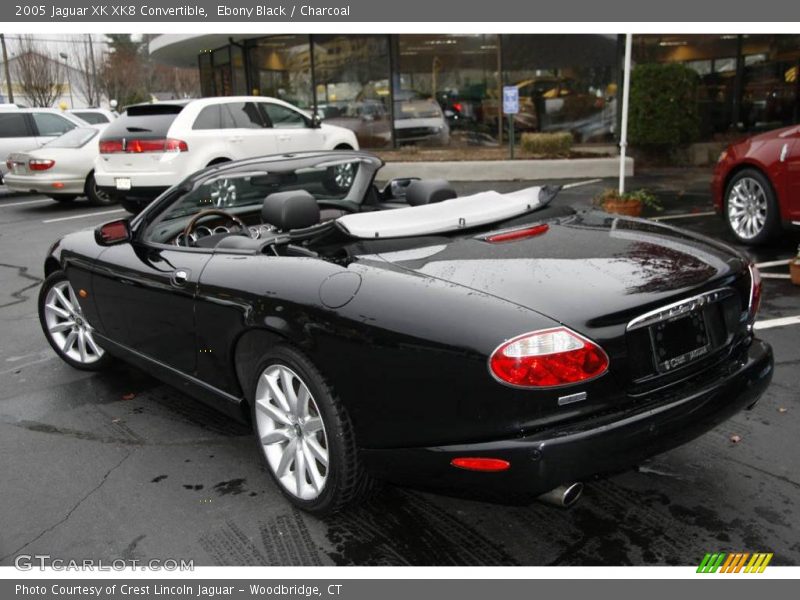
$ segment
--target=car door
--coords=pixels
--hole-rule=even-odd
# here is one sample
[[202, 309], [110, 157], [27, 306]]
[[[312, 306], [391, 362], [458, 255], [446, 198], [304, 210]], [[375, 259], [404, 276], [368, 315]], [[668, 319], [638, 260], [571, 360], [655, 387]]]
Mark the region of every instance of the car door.
[[37, 145], [41, 147], [53, 139], [75, 128], [78, 125], [58, 114], [47, 112], [32, 112], [31, 115], [35, 126]]
[[278, 104], [266, 101], [259, 103], [273, 129], [277, 139], [279, 153], [308, 151], [324, 149], [324, 137], [321, 128], [313, 128], [308, 118], [297, 110]]
[[786, 142], [786, 149], [784, 150], [786, 157], [787, 196], [789, 217], [792, 221], [800, 223], [800, 127], [793, 139]]
[[200, 275], [211, 254], [209, 249], [161, 246], [135, 241], [107, 247], [98, 258], [92, 281], [93, 294], [105, 335], [116, 342], [184, 373], [195, 375], [197, 361], [197, 349], [195, 331], [194, 300]]
[[223, 127], [222, 133], [235, 160], [273, 154], [281, 152], [275, 132], [266, 120], [263, 113], [255, 102], [238, 102], [221, 103]]

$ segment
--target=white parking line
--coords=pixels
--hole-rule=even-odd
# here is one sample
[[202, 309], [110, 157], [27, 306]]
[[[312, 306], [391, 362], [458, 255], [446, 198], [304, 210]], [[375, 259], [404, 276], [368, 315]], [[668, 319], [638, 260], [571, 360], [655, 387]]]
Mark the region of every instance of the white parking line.
[[716, 215], [716, 212], [712, 211], [705, 211], [707, 212], [688, 213], [684, 214], [672, 215], [667, 215], [660, 217], [654, 217], [650, 220], [657, 221], [662, 221], [680, 219], [689, 218], [693, 218]]
[[48, 198], [44, 199], [34, 200], [9, 203], [0, 203], [0, 208], [20, 206], [43, 203], [54, 203], [53, 199]]
[[70, 220], [92, 217], [106, 215], [121, 212], [126, 212], [125, 209], [115, 209], [113, 210], [96, 212], [57, 218], [44, 220], [43, 219], [42, 223], [52, 223]]
[[594, 179], [577, 182], [572, 183], [563, 185], [561, 189], [571, 189], [604, 181], [598, 178], [599, 179]]
[[795, 325], [800, 324], [800, 315], [794, 316], [772, 319], [764, 321], [758, 321], [754, 324], [754, 328], [758, 330], [767, 329], [789, 325]]
[[760, 269], [777, 266], [785, 265], [791, 262], [791, 258], [787, 259], [784, 259], [772, 261], [758, 263], [754, 265]]
[[761, 272], [760, 276], [764, 279], [790, 279], [791, 277], [789, 273], [773, 273]]

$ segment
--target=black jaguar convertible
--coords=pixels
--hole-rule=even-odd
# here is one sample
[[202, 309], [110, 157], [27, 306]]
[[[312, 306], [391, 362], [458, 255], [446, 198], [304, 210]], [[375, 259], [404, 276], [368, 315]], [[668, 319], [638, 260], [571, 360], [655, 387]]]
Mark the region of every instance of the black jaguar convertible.
[[489, 191], [460, 198], [446, 181], [405, 179], [375, 184], [382, 161], [369, 153], [342, 151], [265, 157], [207, 168], [165, 193], [137, 216], [63, 237], [48, 252], [39, 304], [41, 324], [51, 345], [64, 361], [79, 369], [102, 369], [114, 356], [137, 365], [232, 416], [253, 422], [261, 457], [280, 490], [298, 507], [316, 513], [332, 512], [364, 496], [377, 480], [503, 500], [545, 497], [569, 505], [580, 493], [580, 480], [630, 467], [647, 457], [686, 442], [757, 401], [771, 380], [774, 360], [769, 346], [752, 335], [762, 289], [757, 269], [736, 251], [699, 235], [651, 222], [551, 205], [557, 189], [534, 187], [506, 194]]

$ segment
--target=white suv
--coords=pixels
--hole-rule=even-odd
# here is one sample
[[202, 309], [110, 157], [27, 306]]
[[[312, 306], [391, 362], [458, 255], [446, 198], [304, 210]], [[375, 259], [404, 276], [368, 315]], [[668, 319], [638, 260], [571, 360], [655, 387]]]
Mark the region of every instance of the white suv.
[[318, 119], [285, 102], [268, 97], [232, 96], [136, 105], [131, 106], [105, 129], [99, 142], [100, 152], [95, 165], [95, 179], [99, 188], [117, 197], [129, 212], [138, 212], [159, 194], [197, 170], [213, 164], [259, 156], [312, 150], [359, 149], [355, 134], [348, 129], [319, 123]]

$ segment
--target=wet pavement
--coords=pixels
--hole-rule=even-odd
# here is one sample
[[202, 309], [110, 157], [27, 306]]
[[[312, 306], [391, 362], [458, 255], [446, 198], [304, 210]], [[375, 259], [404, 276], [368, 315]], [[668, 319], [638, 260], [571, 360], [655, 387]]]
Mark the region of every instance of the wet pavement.
[[[323, 521], [291, 509], [262, 470], [249, 430], [140, 371], [121, 365], [100, 375], [75, 371], [56, 359], [39, 329], [35, 302], [45, 251], [59, 235], [125, 214], [78, 203], [68, 207], [32, 196], [0, 197], [0, 565], [12, 564], [16, 554], [45, 554], [64, 559], [115, 559], [184, 558], [201, 565], [588, 565], [697, 564], [707, 551], [774, 551], [773, 564], [800, 564], [799, 450], [800, 413], [800, 325], [764, 329], [760, 335], [775, 347], [776, 370], [773, 384], [759, 404], [693, 442], [648, 461], [636, 470], [588, 483], [581, 502], [568, 511], [540, 504], [523, 507], [498, 506], [390, 487], [366, 505]], [[719, 218], [695, 215], [711, 210], [705, 172], [682, 171], [635, 178], [630, 185], [655, 189], [666, 204], [661, 216], [690, 215], [669, 222], [730, 241]], [[800, 290], [785, 280], [767, 279], [761, 321], [800, 314]], [[563, 191], [556, 202], [585, 207], [596, 192], [615, 183], [607, 180]], [[760, 262], [792, 257], [800, 239], [795, 235], [751, 254]], [[506, 191], [529, 183], [458, 184], [461, 194], [490, 188]]]

